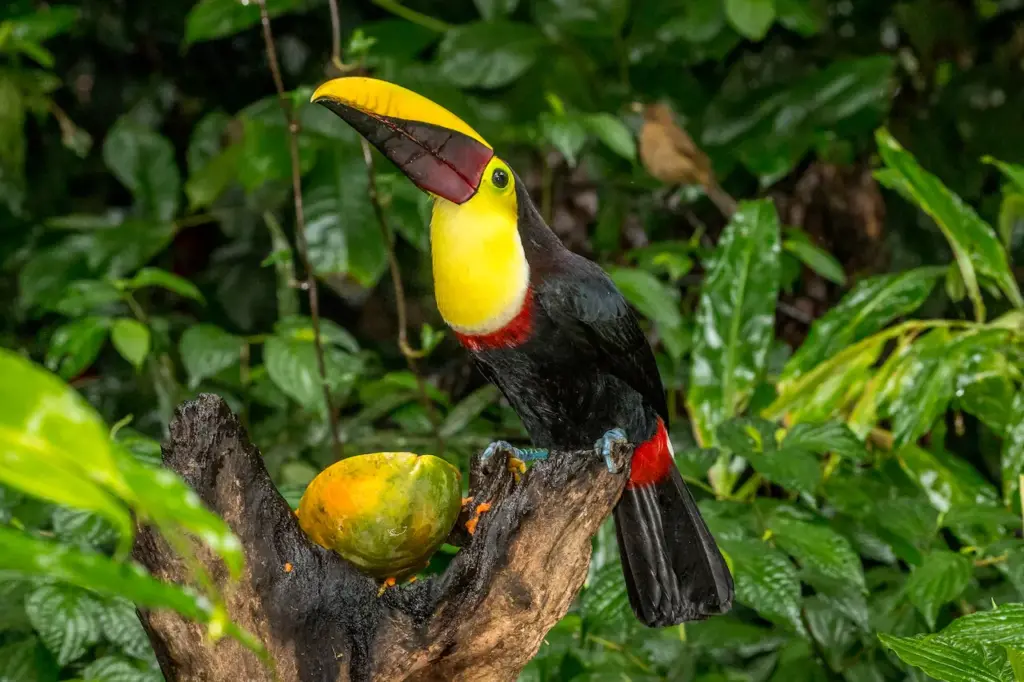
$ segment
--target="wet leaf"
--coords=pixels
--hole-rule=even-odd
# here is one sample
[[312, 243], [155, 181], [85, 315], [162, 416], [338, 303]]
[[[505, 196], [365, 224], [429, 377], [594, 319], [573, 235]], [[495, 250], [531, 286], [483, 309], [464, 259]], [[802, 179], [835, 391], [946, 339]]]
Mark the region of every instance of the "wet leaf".
[[778, 218], [770, 201], [743, 202], [722, 235], [714, 260], [702, 288], [693, 341], [693, 362], [687, 401], [701, 445], [713, 444], [714, 433], [719, 424], [743, 407], [763, 373], [774, 326], [774, 311], [779, 287], [780, 239]]
[[871, 277], [860, 281], [842, 298], [838, 304], [814, 322], [805, 341], [787, 363], [780, 378], [780, 392], [784, 392], [793, 381], [843, 349], [877, 332], [898, 316], [909, 314], [921, 306], [931, 293], [937, 280], [945, 272], [943, 267], [913, 269], [903, 273]]
[[151, 339], [149, 327], [136, 320], [129, 318], [119, 318], [112, 323], [111, 330], [111, 340], [114, 347], [123, 358], [131, 363], [136, 369], [140, 369], [149, 352]]
[[181, 181], [172, 143], [159, 134], [143, 127], [126, 116], [118, 120], [108, 133], [103, 145], [103, 157], [107, 166], [123, 185], [131, 191], [138, 209], [142, 216], [162, 221], [171, 220], [176, 214], [179, 204]]
[[1001, 670], [990, 663], [989, 656], [982, 645], [973, 642], [942, 637], [920, 635], [913, 637], [902, 637], [881, 633], [877, 636], [885, 646], [889, 648], [906, 663], [919, 668], [931, 677], [948, 682], [1013, 682], [1001, 674]]
[[629, 12], [629, 0], [535, 0], [534, 7], [534, 19], [537, 24], [543, 26], [551, 26], [570, 34], [587, 37], [610, 37], [618, 34]]
[[451, 409], [440, 426], [439, 435], [443, 438], [451, 438], [463, 430], [488, 407], [497, 401], [500, 396], [499, 391], [492, 385], [486, 385], [471, 393]]
[[[229, 36], [254, 26], [260, 21], [260, 6], [256, 1], [244, 2], [237, 0], [200, 0], [189, 12], [186, 20], [184, 41], [186, 45], [202, 41]], [[271, 18], [302, 7], [302, 0], [266, 0], [268, 14]]]
[[26, 611], [31, 622], [47, 647], [54, 655], [58, 663], [62, 667], [82, 657], [88, 649], [99, 640], [100, 632], [97, 616], [100, 605], [81, 589], [45, 584], [26, 598]]
[[722, 548], [728, 556], [735, 583], [737, 601], [752, 608], [769, 620], [785, 624], [800, 633], [805, 632], [800, 617], [800, 585], [795, 567], [784, 554], [757, 540], [719, 540]]
[[543, 37], [533, 25], [501, 20], [471, 23], [449, 30], [439, 48], [438, 65], [441, 75], [459, 88], [499, 88], [514, 82], [535, 63], [543, 44]]
[[1004, 604], [986, 611], [978, 611], [959, 617], [942, 630], [941, 635], [959, 639], [971, 639], [987, 644], [995, 644], [1024, 650], [1024, 604]]
[[973, 565], [970, 559], [962, 555], [944, 550], [938, 550], [930, 553], [924, 557], [924, 562], [912, 571], [906, 583], [907, 597], [924, 617], [930, 628], [934, 629], [939, 610], [942, 606], [959, 597], [967, 587], [973, 574]]
[[358, 359], [332, 346], [323, 348], [327, 379], [321, 379], [314, 344], [310, 342], [292, 340], [273, 335], [266, 341], [264, 349], [264, 361], [269, 377], [283, 392], [307, 408], [325, 409], [323, 390], [324, 380], [333, 392], [353, 385], [360, 367]]
[[725, 0], [725, 13], [730, 24], [742, 35], [750, 39], [758, 41], [764, 38], [775, 19], [776, 13], [775, 0]]
[[814, 244], [803, 232], [789, 231], [787, 237], [783, 242], [783, 249], [797, 257], [806, 266], [819, 275], [839, 285], [845, 285], [846, 277], [841, 264], [828, 252]]
[[833, 452], [846, 459], [857, 462], [863, 461], [868, 454], [864, 444], [846, 425], [840, 422], [833, 421], [819, 424], [809, 423], [803, 423], [797, 424], [787, 432], [782, 444], [782, 449], [793, 450], [802, 450], [812, 453]]
[[57, 328], [51, 338], [46, 357], [46, 367], [66, 380], [72, 379], [93, 364], [107, 338], [109, 330], [109, 319], [97, 316], [88, 316], [70, 322]]
[[145, 267], [140, 270], [130, 279], [121, 281], [120, 285], [126, 289], [131, 290], [147, 287], [159, 287], [175, 293], [183, 297], [200, 302], [204, 300], [202, 295], [196, 286], [190, 281], [159, 268]]
[[503, 18], [514, 12], [519, 3], [519, 0], [473, 0], [482, 18], [486, 20], [494, 20]]
[[828, 526], [789, 518], [781, 515], [776, 515], [768, 521], [768, 528], [772, 531], [774, 543], [795, 558], [803, 568], [814, 572], [826, 578], [847, 583], [864, 590], [865, 586], [863, 573], [860, 559], [846, 539]]
[[636, 157], [636, 143], [632, 134], [622, 121], [611, 114], [603, 113], [589, 116], [584, 120], [584, 124], [591, 133], [609, 149], [626, 160], [634, 161]]
[[921, 209], [933, 219], [948, 241], [953, 251], [967, 290], [974, 304], [977, 318], [982, 321], [986, 316], [978, 281], [978, 275], [990, 278], [1015, 307], [1024, 307], [1024, 299], [1010, 270], [1006, 253], [993, 229], [979, 217], [975, 211], [952, 192], [935, 176], [925, 171], [909, 153], [884, 129], [876, 133], [880, 155], [888, 168], [899, 173], [899, 183]]
[[1020, 493], [1019, 486], [1020, 477], [1024, 474], [1024, 393], [1018, 391], [1012, 402], [1003, 443], [1001, 468], [1002, 472], [1003, 494], [1004, 503], [1008, 505], [1013, 504], [1017, 499]]
[[214, 325], [208, 324], [193, 325], [183, 333], [179, 343], [179, 350], [182, 361], [189, 378], [189, 386], [194, 389], [202, 380], [216, 375], [220, 372], [240, 362], [241, 354], [245, 342], [242, 338], [229, 333]]
[[372, 287], [387, 268], [386, 246], [368, 198], [368, 178], [360, 151], [346, 147], [331, 150], [321, 155], [317, 164], [304, 183], [307, 235], [311, 263], [319, 274], [349, 274], [363, 287]]

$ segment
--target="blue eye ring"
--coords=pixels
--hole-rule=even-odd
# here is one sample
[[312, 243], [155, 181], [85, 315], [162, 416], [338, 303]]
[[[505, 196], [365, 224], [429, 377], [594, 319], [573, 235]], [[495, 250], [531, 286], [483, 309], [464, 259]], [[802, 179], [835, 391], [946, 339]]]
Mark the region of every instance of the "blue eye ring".
[[492, 172], [491, 181], [494, 186], [499, 189], [503, 189], [507, 187], [509, 183], [509, 176], [508, 172], [501, 168], [497, 168]]

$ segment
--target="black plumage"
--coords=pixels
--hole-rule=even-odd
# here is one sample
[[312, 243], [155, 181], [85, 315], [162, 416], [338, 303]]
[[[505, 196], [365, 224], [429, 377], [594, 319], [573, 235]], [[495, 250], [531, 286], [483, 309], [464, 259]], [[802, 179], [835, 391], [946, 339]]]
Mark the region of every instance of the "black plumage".
[[[534, 300], [531, 313], [532, 332], [525, 342], [514, 347], [470, 348], [482, 373], [502, 391], [519, 415], [537, 448], [589, 448], [610, 429], [620, 427], [634, 445], [649, 441], [658, 435], [659, 417], [667, 428], [670, 419], [654, 356], [630, 307], [604, 271], [596, 264], [566, 249], [544, 222], [518, 177], [515, 178], [519, 233], [530, 268], [530, 285]], [[694, 501], [673, 463], [664, 477], [650, 486], [628, 486], [615, 510], [617, 534], [631, 606], [639, 619], [649, 626], [660, 626], [699, 619], [729, 610], [733, 595], [733, 581]]]

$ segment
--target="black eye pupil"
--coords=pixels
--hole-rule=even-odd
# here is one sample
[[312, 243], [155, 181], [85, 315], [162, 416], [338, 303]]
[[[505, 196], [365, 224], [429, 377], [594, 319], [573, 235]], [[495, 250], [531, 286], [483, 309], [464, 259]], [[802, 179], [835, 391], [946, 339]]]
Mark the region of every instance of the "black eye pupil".
[[509, 178], [507, 173], [502, 169], [495, 169], [492, 174], [492, 182], [497, 188], [502, 189], [508, 185]]

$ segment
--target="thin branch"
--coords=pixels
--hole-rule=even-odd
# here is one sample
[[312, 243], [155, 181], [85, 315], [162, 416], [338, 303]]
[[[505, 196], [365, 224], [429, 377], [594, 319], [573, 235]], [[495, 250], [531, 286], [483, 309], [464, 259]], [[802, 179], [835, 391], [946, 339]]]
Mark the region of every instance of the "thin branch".
[[341, 32], [340, 13], [338, 7], [337, 0], [329, 0], [329, 4], [331, 21], [332, 46], [331, 59], [332, 64], [340, 71], [344, 72], [345, 68], [341, 56]]
[[403, 5], [395, 0], [372, 0], [374, 4], [399, 17], [433, 31], [443, 33], [453, 28], [450, 24], [407, 7]]
[[324, 352], [320, 329], [320, 314], [316, 279], [310, 263], [305, 230], [304, 209], [302, 195], [298, 137], [299, 125], [285, 89], [265, 0], [257, 0], [259, 5], [265, 48], [269, 65], [283, 115], [288, 126], [292, 184], [296, 222], [296, 241], [298, 253], [305, 272], [305, 287], [308, 293], [310, 312], [314, 335], [314, 346], [322, 387], [335, 457], [340, 459], [342, 455], [337, 419], [328, 385]]
[[372, 152], [369, 143], [364, 139], [360, 139], [368, 177], [368, 193], [386, 248], [390, 272], [395, 294], [395, 302], [398, 330], [398, 346], [405, 358], [410, 371], [416, 379], [420, 399], [426, 411], [438, 443], [439, 452], [436, 454], [441, 455], [444, 449], [444, 441], [440, 434], [440, 422], [432, 401], [427, 393], [425, 381], [418, 369], [417, 360], [425, 356], [425, 351], [415, 349], [408, 343], [406, 303], [400, 268], [395, 252], [393, 240], [381, 205], [377, 188]]

